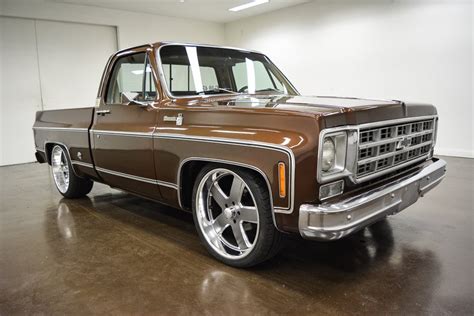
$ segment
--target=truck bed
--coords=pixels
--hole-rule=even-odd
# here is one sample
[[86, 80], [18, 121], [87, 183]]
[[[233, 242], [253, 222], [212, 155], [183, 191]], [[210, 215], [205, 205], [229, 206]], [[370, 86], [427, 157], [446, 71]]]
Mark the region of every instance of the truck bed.
[[[94, 113], [94, 107], [69, 109], [38, 111], [36, 114], [36, 118], [33, 129], [37, 160], [40, 162], [49, 162], [49, 154], [54, 143], [63, 145], [67, 150], [70, 156], [75, 174], [80, 174], [84, 171], [80, 169], [80, 165], [88, 164], [93, 165], [90, 147], [89, 136], [89, 130], [91, 126]], [[90, 175], [95, 177], [95, 174]]]

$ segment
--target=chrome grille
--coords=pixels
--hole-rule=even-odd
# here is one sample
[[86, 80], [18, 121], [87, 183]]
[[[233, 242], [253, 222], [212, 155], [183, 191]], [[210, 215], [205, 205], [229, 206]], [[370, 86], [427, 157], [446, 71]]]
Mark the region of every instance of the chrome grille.
[[414, 162], [428, 157], [433, 146], [435, 130], [435, 119], [430, 118], [416, 121], [412, 121], [389, 125], [372, 127], [370, 126], [359, 129], [358, 153], [356, 173], [356, 177], [359, 181], [369, 177], [371, 178], [389, 170], [396, 170], [411, 162]]

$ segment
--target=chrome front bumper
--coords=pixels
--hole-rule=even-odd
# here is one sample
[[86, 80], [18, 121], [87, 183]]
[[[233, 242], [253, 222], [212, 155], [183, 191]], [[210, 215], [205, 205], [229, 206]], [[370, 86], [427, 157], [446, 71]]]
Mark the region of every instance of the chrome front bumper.
[[340, 202], [332, 204], [326, 203], [318, 205], [306, 204], [301, 205], [299, 217], [299, 230], [302, 237], [308, 239], [327, 241], [332, 240], [336, 240], [363, 228], [382, 218], [399, 212], [417, 201], [420, 195], [422, 196], [442, 181], [445, 175], [446, 169], [446, 162], [442, 160], [436, 160], [435, 158], [433, 163], [416, 173], [357, 196], [349, 198]]

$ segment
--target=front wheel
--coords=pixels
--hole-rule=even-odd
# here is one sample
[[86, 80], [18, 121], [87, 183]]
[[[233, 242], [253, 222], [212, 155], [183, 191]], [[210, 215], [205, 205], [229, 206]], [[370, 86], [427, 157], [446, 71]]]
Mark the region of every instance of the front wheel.
[[229, 265], [237, 267], [249, 267], [265, 261], [277, 253], [281, 242], [281, 235], [276, 229], [273, 222], [270, 198], [266, 183], [258, 176], [249, 170], [212, 164], [203, 168], [197, 177], [193, 191], [193, 211], [194, 221], [200, 237], [208, 250], [215, 258]]
[[55, 145], [52, 150], [51, 155], [51, 163], [52, 175], [57, 189], [65, 198], [76, 198], [83, 197], [91, 191], [93, 186], [93, 181], [79, 177], [73, 172], [71, 163], [65, 149], [59, 145]]

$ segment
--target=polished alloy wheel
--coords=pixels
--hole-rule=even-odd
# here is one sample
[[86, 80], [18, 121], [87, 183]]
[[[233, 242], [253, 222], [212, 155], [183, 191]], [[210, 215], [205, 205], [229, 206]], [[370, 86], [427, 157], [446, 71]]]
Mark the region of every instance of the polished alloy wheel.
[[68, 190], [70, 177], [69, 171], [69, 167], [66, 155], [64, 150], [60, 146], [56, 145], [53, 149], [51, 155], [51, 160], [52, 172], [55, 183], [58, 189], [61, 193], [65, 193]]
[[241, 259], [247, 256], [253, 249], [257, 241], [259, 234], [259, 217], [258, 208], [253, 194], [250, 189], [242, 178], [234, 172], [223, 168], [211, 170], [204, 176], [200, 182], [197, 190], [196, 209], [197, 220], [204, 237], [210, 246], [220, 255], [229, 259]]

